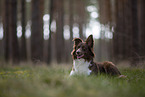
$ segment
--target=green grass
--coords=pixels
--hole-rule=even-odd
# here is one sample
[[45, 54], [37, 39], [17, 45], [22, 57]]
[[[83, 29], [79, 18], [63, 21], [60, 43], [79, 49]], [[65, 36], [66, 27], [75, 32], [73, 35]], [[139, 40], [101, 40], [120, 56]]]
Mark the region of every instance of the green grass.
[[89, 76], [77, 76], [69, 77], [69, 73], [71, 69], [71, 67], [62, 65], [56, 66], [48, 66], [42, 65], [44, 66], [0, 66], [0, 97], [145, 97], [145, 71], [144, 69], [134, 68], [120, 68], [122, 74], [127, 75], [127, 78], [120, 78], [103, 75], [93, 76], [95, 75]]

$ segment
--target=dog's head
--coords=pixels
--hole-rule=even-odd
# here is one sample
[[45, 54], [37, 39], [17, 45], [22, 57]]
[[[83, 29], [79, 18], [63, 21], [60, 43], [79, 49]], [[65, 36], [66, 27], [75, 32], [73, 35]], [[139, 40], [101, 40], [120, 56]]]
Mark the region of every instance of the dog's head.
[[93, 37], [91, 34], [86, 40], [85, 43], [82, 39], [78, 38], [73, 39], [74, 43], [73, 50], [71, 54], [72, 54], [74, 60], [75, 59], [84, 59], [88, 61], [92, 60], [94, 57], [93, 48], [94, 44]]

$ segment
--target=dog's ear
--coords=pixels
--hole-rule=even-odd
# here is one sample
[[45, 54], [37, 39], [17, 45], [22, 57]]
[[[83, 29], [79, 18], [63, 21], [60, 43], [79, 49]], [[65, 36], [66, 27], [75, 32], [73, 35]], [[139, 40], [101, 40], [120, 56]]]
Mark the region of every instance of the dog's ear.
[[93, 35], [90, 35], [86, 40], [86, 44], [88, 44], [88, 47], [89, 45], [92, 49], [94, 44], [93, 37]]
[[76, 46], [81, 42], [83, 41], [79, 38], [74, 38], [73, 40], [74, 42], [75, 47]]

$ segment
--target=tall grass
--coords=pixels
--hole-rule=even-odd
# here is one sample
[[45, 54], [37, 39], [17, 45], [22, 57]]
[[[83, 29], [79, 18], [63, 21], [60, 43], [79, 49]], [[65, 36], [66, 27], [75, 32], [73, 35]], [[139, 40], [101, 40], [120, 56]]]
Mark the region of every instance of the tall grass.
[[0, 97], [145, 97], [145, 71], [144, 69], [134, 68], [120, 68], [122, 74], [127, 75], [127, 78], [120, 78], [103, 75], [93, 76], [95, 75], [89, 76], [78, 76], [69, 77], [69, 73], [72, 67], [63, 65], [59, 66], [47, 66], [43, 65], [45, 66], [1, 66], [0, 71]]

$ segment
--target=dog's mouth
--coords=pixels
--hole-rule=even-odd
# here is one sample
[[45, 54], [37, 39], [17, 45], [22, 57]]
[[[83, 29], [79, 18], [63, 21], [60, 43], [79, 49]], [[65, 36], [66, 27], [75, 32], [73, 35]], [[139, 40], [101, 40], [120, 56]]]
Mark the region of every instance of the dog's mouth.
[[77, 59], [81, 59], [80, 58], [84, 57], [84, 54], [79, 54], [78, 56], [77, 54]]

